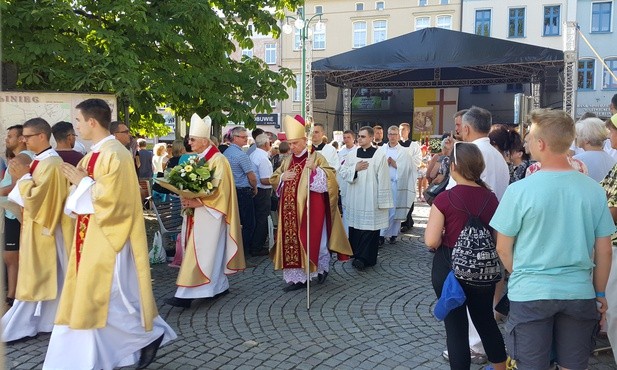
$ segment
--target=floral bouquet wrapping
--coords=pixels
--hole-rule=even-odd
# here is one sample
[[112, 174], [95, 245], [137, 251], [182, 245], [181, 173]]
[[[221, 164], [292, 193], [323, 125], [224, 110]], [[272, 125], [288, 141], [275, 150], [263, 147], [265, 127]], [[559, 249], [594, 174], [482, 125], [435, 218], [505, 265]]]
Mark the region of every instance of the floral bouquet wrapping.
[[218, 186], [218, 179], [214, 179], [213, 173], [205, 159], [199, 159], [197, 155], [189, 158], [188, 162], [184, 164], [175, 166], [170, 170], [166, 172], [164, 178], [156, 178], [155, 181], [164, 188], [169, 190], [182, 197], [192, 199], [212, 195]]

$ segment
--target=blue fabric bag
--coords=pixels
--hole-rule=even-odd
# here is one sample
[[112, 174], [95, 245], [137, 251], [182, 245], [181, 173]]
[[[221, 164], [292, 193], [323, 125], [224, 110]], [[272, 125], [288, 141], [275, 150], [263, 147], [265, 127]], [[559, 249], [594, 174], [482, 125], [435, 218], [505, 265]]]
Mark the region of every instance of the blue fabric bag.
[[444, 282], [441, 295], [434, 308], [434, 316], [440, 321], [444, 320], [445, 318], [451, 310], [460, 306], [465, 302], [466, 298], [465, 294], [453, 271], [451, 270]]

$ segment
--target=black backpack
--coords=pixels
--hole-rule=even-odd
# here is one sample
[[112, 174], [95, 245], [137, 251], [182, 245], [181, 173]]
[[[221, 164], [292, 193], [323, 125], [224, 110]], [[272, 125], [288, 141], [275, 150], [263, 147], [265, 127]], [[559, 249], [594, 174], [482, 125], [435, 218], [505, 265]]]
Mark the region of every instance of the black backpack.
[[[490, 198], [487, 198], [478, 215], [471, 214], [461, 199], [453, 191], [448, 191], [448, 197], [452, 206], [456, 209], [467, 213], [469, 218], [458, 237], [452, 252], [452, 268], [456, 277], [460, 280], [464, 281], [472, 285], [488, 285], [496, 282], [501, 279], [501, 268], [493, 237], [490, 229], [480, 218], [480, 217]], [[462, 210], [453, 205], [450, 194], [454, 194], [460, 200], [465, 209]]]

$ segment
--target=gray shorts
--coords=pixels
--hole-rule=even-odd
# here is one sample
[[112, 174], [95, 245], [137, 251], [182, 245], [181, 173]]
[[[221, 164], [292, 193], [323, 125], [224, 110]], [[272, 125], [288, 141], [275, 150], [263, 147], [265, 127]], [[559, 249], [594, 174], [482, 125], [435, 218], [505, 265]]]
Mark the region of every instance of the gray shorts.
[[544, 370], [549, 368], [552, 354], [560, 366], [570, 369], [587, 369], [590, 355], [595, 346], [594, 335], [600, 316], [597, 310], [595, 298], [585, 300], [541, 300], [521, 302], [510, 301], [510, 312], [505, 326], [506, 332], [506, 345], [509, 355], [517, 361], [518, 369], [523, 370], [533, 369]]

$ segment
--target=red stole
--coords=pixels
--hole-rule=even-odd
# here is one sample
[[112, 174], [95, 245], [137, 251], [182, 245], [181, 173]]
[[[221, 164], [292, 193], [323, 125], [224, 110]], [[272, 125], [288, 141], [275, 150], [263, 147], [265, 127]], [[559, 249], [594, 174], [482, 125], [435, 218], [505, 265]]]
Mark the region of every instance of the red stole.
[[[306, 153], [300, 157], [293, 155], [289, 168], [295, 175], [293, 179], [285, 182], [281, 196], [279, 207], [282, 223], [282, 246], [283, 268], [302, 268], [301, 255], [306, 253], [307, 237], [307, 226], [306, 207], [299, 222], [299, 211], [297, 207], [297, 194], [299, 186], [308, 186], [304, 183], [299, 183], [309, 153]], [[323, 220], [329, 221], [330, 217], [327, 193], [309, 192], [310, 200], [310, 260], [317, 267], [322, 233]], [[332, 222], [327, 222], [329, 235]]]
[[30, 169], [29, 172], [31, 176], [34, 172], [39, 163], [39, 160], [33, 160], [30, 165]]
[[[84, 215], [78, 215], [77, 219], [76, 230], [75, 246], [76, 258], [76, 270], [78, 270], [80, 260], [87, 229], [91, 214], [86, 214]], [[88, 162], [87, 167], [87, 172], [89, 177], [94, 178], [94, 167], [96, 163], [98, 157], [100, 153], [98, 152], [93, 152]]]

